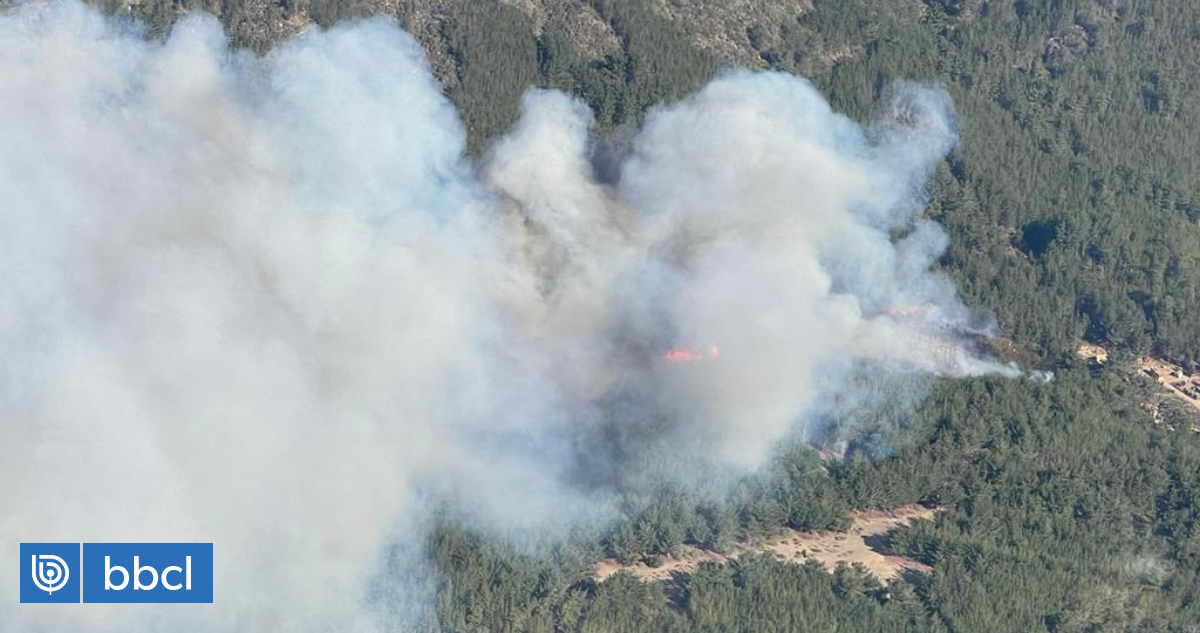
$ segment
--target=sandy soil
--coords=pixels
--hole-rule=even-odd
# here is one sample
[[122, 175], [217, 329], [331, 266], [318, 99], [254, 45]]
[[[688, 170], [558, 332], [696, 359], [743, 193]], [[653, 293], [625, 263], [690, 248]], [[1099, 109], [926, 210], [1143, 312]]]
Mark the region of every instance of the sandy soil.
[[941, 509], [932, 509], [919, 506], [905, 506], [889, 510], [872, 510], [855, 512], [851, 516], [853, 525], [845, 532], [817, 532], [786, 530], [774, 537], [757, 542], [740, 544], [727, 554], [721, 554], [684, 545], [675, 556], [663, 557], [659, 566], [652, 568], [640, 561], [624, 567], [614, 559], [606, 559], [595, 566], [595, 577], [601, 581], [623, 569], [647, 580], [667, 580], [676, 572], [686, 574], [693, 571], [703, 562], [721, 563], [749, 552], [769, 552], [779, 560], [800, 563], [813, 558], [832, 571], [840, 561], [849, 564], [860, 563], [880, 580], [887, 581], [907, 571], [926, 573], [931, 569], [922, 563], [904, 557], [884, 555], [873, 548], [871, 543], [878, 543], [873, 537], [882, 537], [893, 530], [916, 519], [933, 519]]

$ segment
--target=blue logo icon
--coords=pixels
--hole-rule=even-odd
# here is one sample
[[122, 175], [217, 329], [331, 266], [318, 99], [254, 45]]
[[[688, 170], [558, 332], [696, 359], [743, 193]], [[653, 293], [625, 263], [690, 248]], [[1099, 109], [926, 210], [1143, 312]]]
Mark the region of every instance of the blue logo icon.
[[213, 545], [209, 543], [63, 543], [53, 544], [21, 543], [21, 603], [213, 603]]
[[80, 582], [79, 577], [80, 543], [21, 543], [20, 547], [21, 573], [20, 598], [22, 603], [78, 603], [80, 599]]

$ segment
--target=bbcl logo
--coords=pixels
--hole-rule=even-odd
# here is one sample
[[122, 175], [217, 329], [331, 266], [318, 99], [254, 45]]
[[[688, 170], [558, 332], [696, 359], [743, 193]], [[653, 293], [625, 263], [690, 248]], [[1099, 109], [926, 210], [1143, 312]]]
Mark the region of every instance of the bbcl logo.
[[21, 603], [213, 603], [213, 547], [211, 543], [21, 543]]
[[33, 573], [33, 579], [38, 588], [43, 590], [50, 594], [65, 587], [70, 575], [69, 567], [60, 557], [48, 554], [32, 555]]
[[[192, 587], [191, 576], [191, 556], [185, 556], [186, 571], [178, 566], [171, 566], [164, 569], [161, 574], [162, 584], [165, 589], [175, 591], [182, 589], [190, 591]], [[152, 590], [159, 584], [159, 572], [153, 567], [140, 565], [139, 556], [133, 556], [133, 572], [134, 590]], [[110, 565], [110, 556], [105, 556], [104, 576], [105, 580], [105, 591], [116, 590], [124, 590], [129, 582], [129, 572], [123, 567]], [[184, 583], [172, 584], [167, 581], [167, 574], [172, 571], [184, 574], [186, 579]], [[112, 579], [114, 572], [120, 572], [122, 579], [119, 584], [112, 583]], [[143, 586], [141, 579], [144, 572], [149, 572], [151, 580]]]
[[21, 570], [21, 581], [20, 590], [22, 603], [78, 603], [80, 599], [80, 588], [79, 569], [81, 546], [77, 543], [21, 543], [20, 548]]

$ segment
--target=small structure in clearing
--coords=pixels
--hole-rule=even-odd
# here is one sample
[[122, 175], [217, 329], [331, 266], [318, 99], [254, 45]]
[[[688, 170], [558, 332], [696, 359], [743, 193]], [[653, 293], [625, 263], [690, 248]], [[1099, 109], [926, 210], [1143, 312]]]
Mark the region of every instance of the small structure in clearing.
[[739, 544], [724, 554], [685, 545], [673, 556], [662, 557], [660, 565], [651, 567], [641, 560], [629, 565], [623, 565], [615, 559], [606, 559], [598, 563], [594, 570], [594, 577], [601, 581], [621, 571], [628, 571], [643, 579], [657, 581], [668, 580], [677, 573], [692, 573], [704, 562], [723, 563], [748, 553], [769, 553], [779, 560], [801, 564], [811, 559], [820, 562], [831, 571], [840, 563], [852, 564], [859, 563], [879, 579], [885, 582], [906, 572], [928, 573], [931, 569], [926, 565], [910, 558], [884, 554], [877, 550], [879, 538], [917, 519], [932, 520], [942, 509], [911, 505], [888, 510], [864, 510], [851, 513], [852, 525], [846, 532], [785, 530], [773, 537], [759, 541]]
[[[1195, 407], [1200, 409], [1200, 375], [1195, 374], [1189, 375], [1179, 365], [1160, 359], [1149, 357], [1141, 357], [1137, 363], [1138, 371], [1160, 383], [1170, 393]], [[1200, 432], [1200, 427], [1193, 427], [1193, 431]]]
[[[1143, 356], [1138, 359], [1133, 371], [1158, 382], [1164, 389], [1166, 393], [1200, 410], [1200, 374], [1188, 375], [1180, 365], [1158, 358]], [[1100, 345], [1084, 343], [1077, 350], [1077, 356], [1101, 365], [1108, 361], [1108, 351]], [[1155, 424], [1163, 424], [1163, 417], [1159, 401], [1145, 403], [1144, 407], [1150, 413]], [[1193, 432], [1200, 433], [1200, 424], [1190, 426]]]

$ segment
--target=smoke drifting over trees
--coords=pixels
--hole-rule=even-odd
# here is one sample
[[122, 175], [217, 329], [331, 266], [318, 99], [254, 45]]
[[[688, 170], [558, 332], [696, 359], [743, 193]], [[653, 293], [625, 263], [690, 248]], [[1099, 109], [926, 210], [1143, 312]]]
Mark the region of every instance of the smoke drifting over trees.
[[[729, 72], [683, 102], [654, 110], [612, 178], [601, 179], [591, 165], [587, 108], [559, 92], [531, 91], [518, 124], [475, 164], [464, 158], [464, 131], [409, 35], [379, 20], [306, 33], [261, 58], [231, 50], [213, 18], [188, 17], [157, 43], [76, 3], [19, 5], [0, 18], [0, 350], [0, 413], [7, 439], [0, 450], [0, 533], [6, 541], [213, 541], [217, 558], [215, 605], [155, 612], [90, 605], [53, 612], [9, 605], [0, 620], [20, 630], [164, 628], [183, 630], [372, 630], [377, 610], [366, 599], [390, 542], [420, 542], [419, 518], [431, 497], [455, 496], [486, 529], [551, 529], [604, 516], [614, 475], [667, 445], [683, 457], [667, 466], [682, 482], [700, 478], [688, 462], [747, 472], [788, 434], [799, 434], [864, 362], [886, 375], [1017, 373], [970, 350], [969, 335], [989, 328], [958, 301], [950, 281], [930, 269], [948, 241], [938, 225], [920, 219], [923, 180], [956, 140], [949, 98], [933, 87], [897, 84], [881, 120], [865, 129], [838, 114], [803, 80], [777, 73]], [[721, 353], [684, 367], [662, 358], [672, 347], [713, 348]]]

